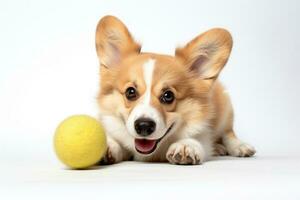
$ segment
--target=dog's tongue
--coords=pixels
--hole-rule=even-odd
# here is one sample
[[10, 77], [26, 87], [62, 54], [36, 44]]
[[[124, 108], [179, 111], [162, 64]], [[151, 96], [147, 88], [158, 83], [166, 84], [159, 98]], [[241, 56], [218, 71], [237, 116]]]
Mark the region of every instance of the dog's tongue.
[[138, 151], [142, 153], [149, 153], [154, 149], [156, 144], [156, 140], [139, 139], [138, 139], [135, 139], [135, 146]]

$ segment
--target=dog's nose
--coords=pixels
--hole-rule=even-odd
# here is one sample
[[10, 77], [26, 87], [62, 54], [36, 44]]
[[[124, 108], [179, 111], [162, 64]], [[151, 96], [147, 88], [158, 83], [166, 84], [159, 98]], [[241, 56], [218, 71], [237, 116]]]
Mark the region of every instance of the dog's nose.
[[134, 123], [135, 129], [138, 135], [145, 136], [147, 136], [154, 132], [156, 127], [156, 123], [152, 120], [148, 118], [141, 118], [137, 119]]

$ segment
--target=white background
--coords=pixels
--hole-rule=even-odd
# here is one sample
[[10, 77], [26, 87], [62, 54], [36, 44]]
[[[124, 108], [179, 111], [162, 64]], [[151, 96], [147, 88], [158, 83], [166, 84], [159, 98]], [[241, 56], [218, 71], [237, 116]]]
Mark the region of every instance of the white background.
[[[299, 162], [295, 159], [300, 156], [300, 135], [298, 126], [300, 122], [300, 88], [300, 72], [299, 68], [300, 48], [300, 6], [299, 1], [263, 1], [259, 0], [247, 1], [217, 1], [213, 0], [205, 1], [161, 1], [157, 0], [145, 1], [63, 1], [59, 0], [43, 1], [31, 1], [1, 0], [0, 6], [0, 142], [1, 174], [2, 183], [18, 180], [22, 189], [22, 181], [40, 181], [44, 183], [55, 180], [43, 175], [54, 169], [59, 172], [51, 174], [55, 177], [63, 177], [67, 180], [75, 175], [65, 175], [66, 171], [59, 171], [62, 167], [54, 155], [52, 145], [53, 133], [58, 123], [67, 116], [80, 113], [97, 116], [96, 98], [98, 86], [98, 62], [95, 50], [94, 37], [96, 25], [99, 19], [108, 14], [117, 16], [125, 23], [138, 41], [142, 42], [144, 51], [173, 54], [176, 46], [184, 44], [202, 32], [214, 27], [224, 27], [232, 33], [234, 40], [234, 47], [229, 61], [221, 75], [221, 79], [231, 95], [236, 114], [235, 127], [240, 138], [254, 145], [258, 151], [257, 157], [250, 161], [253, 166], [265, 167], [280, 162], [289, 162], [274, 173], [290, 173], [291, 177], [300, 177], [299, 173], [283, 168], [291, 165], [299, 167]], [[87, 181], [97, 172], [93, 171], [85, 177], [79, 180]], [[38, 171], [32, 176], [28, 175], [29, 168]], [[258, 162], [267, 158], [275, 160], [266, 163]], [[119, 170], [125, 175], [126, 167], [121, 165]], [[291, 181], [287, 178], [292, 190], [295, 179]], [[12, 189], [3, 194], [9, 195]], [[24, 178], [21, 174], [29, 176]], [[210, 194], [207, 190], [204, 194]], [[31, 194], [29, 189], [27, 195]]]

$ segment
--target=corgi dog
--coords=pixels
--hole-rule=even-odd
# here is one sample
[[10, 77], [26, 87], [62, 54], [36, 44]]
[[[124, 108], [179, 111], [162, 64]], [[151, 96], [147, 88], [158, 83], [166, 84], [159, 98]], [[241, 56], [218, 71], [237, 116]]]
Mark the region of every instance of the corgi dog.
[[229, 32], [220, 28], [215, 28], [201, 34], [182, 47], [176, 49], [174, 56], [151, 53], [141, 52], [141, 46], [133, 38], [126, 26], [117, 18], [113, 16], [105, 16], [99, 21], [96, 31], [96, 49], [100, 64], [100, 90], [97, 99], [100, 109], [100, 119], [106, 131], [108, 148], [102, 162], [109, 164], [130, 160], [153, 162], [168, 162], [172, 164], [191, 165], [201, 164], [214, 155], [228, 155], [240, 157], [248, 157], [255, 154], [255, 149], [250, 145], [238, 139], [233, 129], [233, 109], [228, 95], [218, 80], [218, 76], [228, 59], [232, 48], [232, 38]]

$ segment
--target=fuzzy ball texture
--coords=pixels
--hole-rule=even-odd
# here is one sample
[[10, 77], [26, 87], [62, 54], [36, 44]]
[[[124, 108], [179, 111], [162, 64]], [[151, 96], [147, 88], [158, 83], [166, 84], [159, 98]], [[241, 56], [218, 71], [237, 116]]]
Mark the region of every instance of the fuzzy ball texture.
[[77, 169], [81, 169], [89, 167], [95, 164], [100, 161], [107, 149], [106, 136], [103, 128], [99, 122], [95, 119], [89, 116], [85, 115], [75, 115], [66, 119], [60, 123], [56, 130], [54, 138], [54, 146], [56, 154], [61, 161], [66, 165], [71, 168]]

